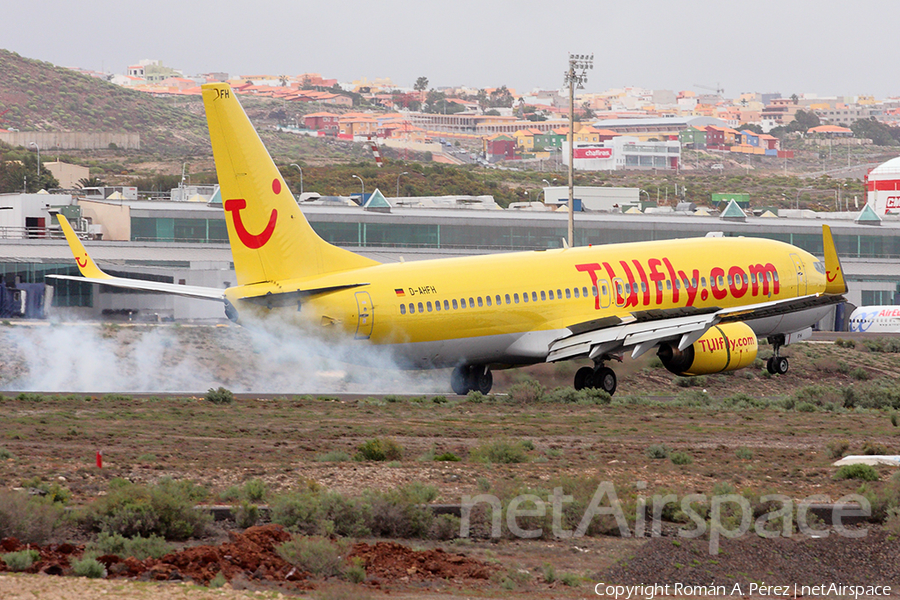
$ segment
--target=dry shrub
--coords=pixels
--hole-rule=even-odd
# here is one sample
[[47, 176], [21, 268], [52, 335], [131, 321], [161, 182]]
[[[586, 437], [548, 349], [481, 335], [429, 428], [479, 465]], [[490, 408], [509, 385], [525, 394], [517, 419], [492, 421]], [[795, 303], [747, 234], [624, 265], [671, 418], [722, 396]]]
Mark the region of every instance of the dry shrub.
[[0, 538], [13, 537], [24, 543], [44, 544], [48, 541], [56, 530], [61, 526], [64, 513], [63, 509], [58, 505], [53, 504], [36, 497], [32, 497], [20, 492], [0, 490]]

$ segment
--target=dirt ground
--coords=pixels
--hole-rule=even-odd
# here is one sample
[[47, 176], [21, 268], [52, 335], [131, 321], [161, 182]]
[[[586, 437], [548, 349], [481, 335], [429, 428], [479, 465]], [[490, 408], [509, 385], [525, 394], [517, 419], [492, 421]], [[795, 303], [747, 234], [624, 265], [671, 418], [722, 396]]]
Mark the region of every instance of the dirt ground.
[[[718, 485], [751, 493], [779, 493], [798, 500], [818, 493], [833, 500], [858, 491], [860, 482], [835, 479], [828, 444], [845, 441], [848, 453], [862, 453], [866, 444], [879, 444], [893, 454], [900, 450], [890, 411], [686, 407], [677, 400], [688, 394], [726, 398], [742, 392], [751, 398], [784, 397], [818, 384], [809, 399], [871, 384], [896, 385], [900, 368], [899, 356], [825, 344], [802, 344], [791, 348], [791, 371], [783, 378], [768, 377], [759, 369], [705, 378], [688, 388], [649, 360], [619, 366], [620, 391], [613, 405], [515, 404], [502, 395], [487, 403], [463, 402], [441, 388], [440, 377], [413, 382], [423, 390], [411, 395], [365, 393], [365, 383], [337, 372], [315, 383], [336, 382], [334, 393], [286, 394], [240, 394], [232, 405], [214, 405], [198, 394], [144, 394], [6, 395], [0, 402], [0, 449], [10, 456], [0, 462], [0, 481], [9, 488], [35, 478], [70, 489], [74, 506], [87, 503], [106, 492], [111, 479], [120, 477], [136, 482], [154, 482], [165, 476], [196, 481], [215, 494], [252, 479], [262, 479], [274, 493], [314, 483], [351, 496], [368, 489], [389, 490], [410, 482], [428, 483], [439, 489], [438, 503], [459, 504], [463, 495], [519, 489], [547, 489], [563, 478], [591, 478], [612, 483], [632, 500], [637, 493], [711, 494]], [[668, 524], [660, 538], [599, 535], [574, 539], [425, 541], [364, 539], [353, 550], [367, 561], [366, 585], [297, 577], [290, 583], [283, 565], [268, 561], [265, 539], [277, 539], [281, 532], [220, 531], [172, 561], [140, 566], [109, 564], [125, 578], [103, 581], [0, 573], [0, 598], [79, 598], [105, 595], [118, 598], [223, 598], [300, 595], [322, 598], [352, 598], [589, 597], [596, 582], [709, 584], [712, 580], [747, 586], [753, 582], [900, 585], [900, 545], [894, 532], [868, 524], [866, 538], [850, 539], [835, 535], [769, 540], [753, 535], [723, 541], [718, 553], [710, 554], [707, 540], [682, 540]], [[239, 328], [170, 328], [171, 342], [157, 358], [162, 368], [189, 354], [200, 369], [228, 374], [219, 385], [251, 384], [262, 376], [291, 383], [283, 362], [254, 349]], [[23, 331], [0, 327], [0, 380], [9, 388], [32, 377], [36, 364], [20, 351]], [[211, 571], [191, 570], [192, 561], [208, 564], [231, 555], [254, 534], [257, 564], [237, 567], [226, 588], [208, 591], [183, 582], [207, 583]], [[391, 437], [404, 448], [402, 459], [390, 463], [323, 460], [327, 453], [355, 454], [359, 444], [376, 437]], [[522, 371], [497, 372], [494, 383], [500, 394], [529, 377], [550, 388], [567, 384], [575, 367], [547, 365]], [[494, 439], [529, 442], [525, 463], [489, 464], [474, 460], [476, 448]], [[119, 349], [139, 347], [152, 329], [121, 327], [102, 331]], [[691, 457], [686, 465], [650, 457], [647, 449], [655, 444]], [[463, 459], [458, 462], [437, 462], [429, 458], [448, 451]], [[549, 564], [558, 576], [550, 584], [544, 574]], [[121, 353], [116, 368], [128, 368], [127, 352]], [[881, 485], [893, 471], [880, 466]], [[97, 451], [103, 454], [103, 468], [95, 466]]]

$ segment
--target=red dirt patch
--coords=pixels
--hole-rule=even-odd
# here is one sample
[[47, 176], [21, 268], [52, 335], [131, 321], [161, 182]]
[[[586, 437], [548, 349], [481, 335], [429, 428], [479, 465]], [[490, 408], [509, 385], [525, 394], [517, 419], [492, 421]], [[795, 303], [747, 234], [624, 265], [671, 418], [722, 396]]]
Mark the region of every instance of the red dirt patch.
[[[176, 581], [189, 580], [206, 586], [220, 572], [229, 583], [238, 580], [262, 586], [278, 586], [297, 590], [314, 589], [311, 574], [293, 566], [278, 555], [275, 547], [291, 539], [292, 535], [278, 525], [269, 524], [250, 528], [241, 533], [229, 533], [231, 540], [217, 546], [195, 546], [154, 559], [138, 560], [108, 554], [97, 559], [107, 567], [109, 578], [131, 578], [160, 581]], [[373, 545], [358, 543], [353, 546], [349, 557], [361, 560], [371, 585], [379, 586], [381, 582], [445, 580], [459, 582], [466, 580], [487, 580], [499, 568], [461, 554], [450, 554], [441, 549], [417, 551], [396, 542], [378, 542]], [[40, 551], [40, 558], [26, 572], [59, 575], [72, 575], [71, 562], [83, 555], [84, 545], [50, 544], [43, 547], [24, 544], [13, 538], [4, 538], [0, 543], [3, 551], [10, 552], [32, 548]], [[9, 569], [0, 559], [0, 573]]]
[[435, 579], [457, 580], [472, 579], [486, 580], [500, 568], [468, 557], [463, 554], [450, 554], [439, 548], [433, 550], [415, 551], [396, 542], [378, 542], [373, 545], [358, 543], [353, 546], [349, 557], [362, 560], [368, 576], [374, 580], [403, 581], [421, 581]]

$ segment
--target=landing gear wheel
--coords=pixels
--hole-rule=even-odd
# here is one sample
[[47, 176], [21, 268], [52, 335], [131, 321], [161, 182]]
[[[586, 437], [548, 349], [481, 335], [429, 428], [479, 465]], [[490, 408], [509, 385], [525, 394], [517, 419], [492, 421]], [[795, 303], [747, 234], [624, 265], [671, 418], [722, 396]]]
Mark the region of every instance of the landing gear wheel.
[[773, 357], [773, 364], [776, 374], [783, 375], [787, 373], [789, 369], [789, 360], [785, 357]]
[[575, 390], [582, 390], [582, 389], [594, 387], [594, 369], [590, 367], [581, 367], [576, 373], [574, 377], [574, 383], [573, 385]]
[[593, 387], [603, 390], [611, 396], [615, 393], [617, 386], [617, 378], [615, 372], [608, 367], [602, 367], [593, 372]]
[[489, 394], [492, 387], [493, 380], [491, 371], [484, 367], [474, 367], [475, 372], [473, 376], [473, 388], [485, 395]]
[[776, 356], [768, 358], [766, 365], [767, 371], [771, 374], [785, 375], [789, 369], [789, 362], [786, 357]]
[[464, 395], [468, 394], [470, 381], [470, 367], [466, 365], [454, 367], [451, 376], [451, 387], [456, 394], [460, 395]]

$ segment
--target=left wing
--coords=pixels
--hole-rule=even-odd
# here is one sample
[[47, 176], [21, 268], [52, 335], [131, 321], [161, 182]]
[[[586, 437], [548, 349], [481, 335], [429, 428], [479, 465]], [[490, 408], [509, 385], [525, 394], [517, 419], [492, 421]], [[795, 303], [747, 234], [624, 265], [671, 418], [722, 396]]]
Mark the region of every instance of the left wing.
[[628, 319], [605, 325], [601, 322], [585, 331], [578, 325], [569, 327], [570, 335], [558, 339], [550, 345], [547, 361], [551, 362], [585, 356], [594, 359], [605, 354], [616, 353], [631, 348], [634, 359], [663, 342], [678, 340], [678, 349], [683, 350], [698, 340], [711, 327], [722, 322], [747, 321], [776, 316], [845, 301], [842, 296], [826, 294], [815, 294], [806, 296], [722, 309], [714, 307], [705, 312], [701, 310], [689, 315], [680, 315], [685, 309], [634, 312]]
[[193, 298], [212, 300], [226, 302], [225, 289], [210, 288], [169, 283], [117, 277], [108, 274], [101, 270], [90, 256], [64, 215], [57, 213], [57, 217], [76, 262], [83, 277], [63, 275], [47, 274], [47, 278], [71, 280], [144, 291], [165, 293]]

